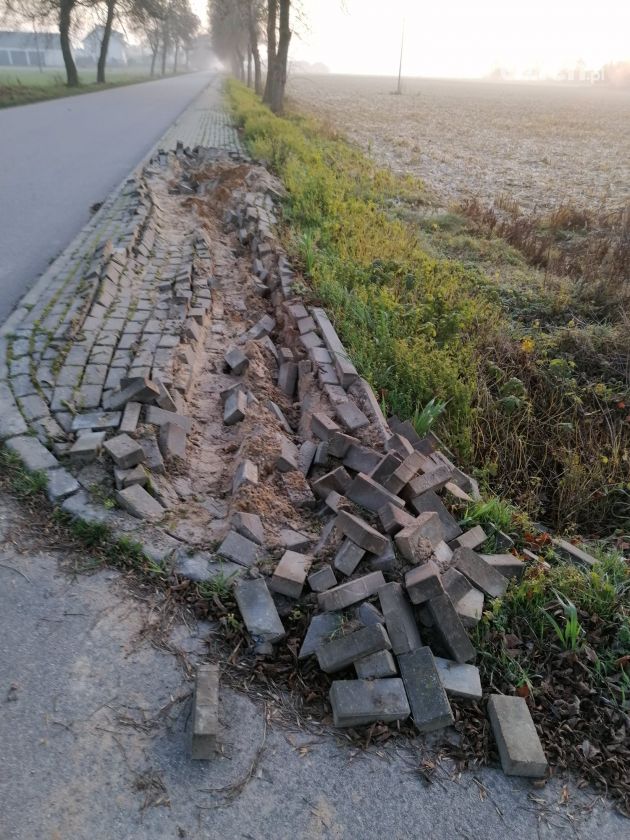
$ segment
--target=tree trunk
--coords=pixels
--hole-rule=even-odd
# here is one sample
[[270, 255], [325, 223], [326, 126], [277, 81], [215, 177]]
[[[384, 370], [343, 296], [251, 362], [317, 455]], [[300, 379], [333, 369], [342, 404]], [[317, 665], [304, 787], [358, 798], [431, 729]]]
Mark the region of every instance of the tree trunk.
[[159, 45], [159, 41], [157, 41], [152, 49], [152, 56], [150, 72], [150, 76], [153, 77], [155, 73], [155, 67]]
[[269, 104], [273, 112], [277, 114], [283, 114], [285, 89], [287, 77], [288, 54], [291, 35], [289, 16], [290, 12], [290, 0], [279, 0], [280, 5], [279, 28], [279, 38], [277, 51], [271, 76], [271, 84], [269, 98]]
[[175, 47], [173, 66], [173, 73], [177, 73], [178, 66], [179, 46], [179, 41], [177, 41]]
[[247, 55], [247, 85], [250, 89], [252, 86], [252, 54], [251, 47], [249, 45]]
[[162, 53], [161, 68], [161, 74], [163, 77], [166, 73], [166, 65], [168, 49], [169, 43], [165, 34], [163, 41]]
[[105, 83], [105, 71], [108, 48], [113, 24], [116, 0], [107, 0], [107, 14], [106, 19], [97, 67], [97, 83]]
[[276, 60], [276, 45], [277, 39], [276, 32], [277, 10], [277, 0], [268, 0], [267, 35], [267, 76], [263, 98], [263, 102], [270, 104], [271, 98], [272, 77]]
[[257, 28], [253, 13], [252, 4], [249, 5], [249, 17], [248, 21], [250, 46], [254, 65], [254, 90], [257, 95], [261, 95], [262, 91], [261, 66], [258, 42], [258, 35]]
[[65, 66], [67, 78], [67, 85], [71, 87], [75, 87], [79, 86], [79, 80], [76, 66], [72, 54], [69, 35], [71, 23], [71, 14], [76, 0], [61, 0], [59, 11], [59, 28], [61, 49]]

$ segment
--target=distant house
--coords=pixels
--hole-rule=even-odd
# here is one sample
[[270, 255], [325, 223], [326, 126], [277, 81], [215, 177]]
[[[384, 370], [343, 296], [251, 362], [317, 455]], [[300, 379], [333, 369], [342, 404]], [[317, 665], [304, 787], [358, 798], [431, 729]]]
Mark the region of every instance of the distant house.
[[[123, 34], [112, 29], [108, 46], [107, 59], [107, 63], [111, 66], [123, 66], [128, 64], [127, 44]], [[83, 48], [83, 55], [95, 62], [98, 61], [104, 30], [104, 26], [96, 26], [83, 40], [82, 44]]]
[[0, 31], [0, 67], [64, 67], [59, 34], [48, 32], [42, 33], [11, 31]]

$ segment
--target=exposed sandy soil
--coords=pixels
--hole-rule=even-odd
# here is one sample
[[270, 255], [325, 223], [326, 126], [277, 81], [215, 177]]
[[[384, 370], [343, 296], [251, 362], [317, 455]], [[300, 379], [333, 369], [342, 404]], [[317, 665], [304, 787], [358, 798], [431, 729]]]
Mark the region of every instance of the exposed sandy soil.
[[567, 201], [579, 206], [616, 207], [630, 202], [630, 91], [582, 86], [516, 84], [450, 80], [405, 80], [403, 96], [394, 96], [395, 80], [386, 77], [300, 76], [291, 78], [288, 91], [294, 103], [330, 122], [378, 160], [395, 170], [420, 177], [445, 205], [471, 195], [488, 202], [505, 192], [527, 210], [546, 210]]

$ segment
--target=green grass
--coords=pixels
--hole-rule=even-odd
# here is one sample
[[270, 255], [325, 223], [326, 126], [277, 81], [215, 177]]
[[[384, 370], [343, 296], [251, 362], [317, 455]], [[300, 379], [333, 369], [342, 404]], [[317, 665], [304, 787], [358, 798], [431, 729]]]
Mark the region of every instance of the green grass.
[[136, 71], [119, 68], [105, 71], [107, 82], [103, 84], [96, 84], [96, 69], [80, 70], [79, 75], [81, 84], [77, 89], [66, 86], [64, 69], [46, 69], [40, 73], [37, 69], [9, 68], [1, 68], [0, 73], [0, 108], [12, 106], [109, 89], [115, 87], [149, 81], [151, 77], [146, 69]]
[[13, 491], [19, 498], [25, 499], [36, 495], [44, 491], [47, 486], [47, 477], [45, 472], [41, 471], [28, 471], [23, 465], [18, 455], [6, 449], [0, 449], [0, 467], [9, 478], [10, 484]]

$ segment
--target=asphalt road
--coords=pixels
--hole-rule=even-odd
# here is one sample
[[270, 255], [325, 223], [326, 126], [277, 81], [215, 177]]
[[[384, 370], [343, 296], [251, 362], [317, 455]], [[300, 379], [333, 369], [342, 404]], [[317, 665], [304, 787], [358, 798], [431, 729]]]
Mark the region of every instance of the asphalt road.
[[212, 78], [212, 73], [197, 73], [158, 81], [128, 86], [100, 92], [0, 110], [0, 323], [4, 322], [19, 300], [51, 262], [69, 243], [89, 219], [91, 205], [104, 200], [149, 150], [173, 121]]

